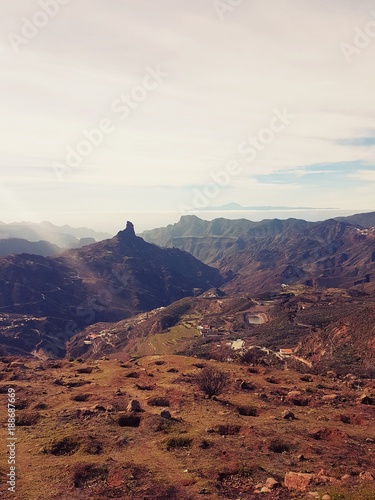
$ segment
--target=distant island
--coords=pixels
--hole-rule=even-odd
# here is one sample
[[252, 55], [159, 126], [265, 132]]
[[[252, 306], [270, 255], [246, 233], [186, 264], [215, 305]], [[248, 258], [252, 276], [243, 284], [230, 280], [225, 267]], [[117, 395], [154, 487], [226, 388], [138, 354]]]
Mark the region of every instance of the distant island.
[[276, 206], [249, 206], [245, 207], [237, 203], [232, 202], [232, 203], [225, 204], [221, 206], [210, 206], [203, 208], [198, 209], [200, 210], [193, 209], [190, 211], [235, 211], [239, 210], [244, 211], [265, 211], [270, 210], [268, 211], [279, 210], [332, 210], [337, 209], [331, 207], [327, 208], [305, 207]]

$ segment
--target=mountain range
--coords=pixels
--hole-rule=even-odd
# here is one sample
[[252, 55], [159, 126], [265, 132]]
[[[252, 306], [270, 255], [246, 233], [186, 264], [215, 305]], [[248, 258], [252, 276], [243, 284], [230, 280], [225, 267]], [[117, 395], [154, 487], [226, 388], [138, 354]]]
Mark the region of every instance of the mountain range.
[[[95, 343], [95, 355], [118, 346], [126, 350], [129, 341], [135, 354], [150, 348], [137, 345], [150, 335], [164, 335], [169, 328], [177, 328], [179, 339], [175, 349], [189, 348], [192, 331], [186, 331], [186, 324], [192, 321], [196, 326], [199, 317], [202, 325], [216, 323], [218, 328], [224, 328], [236, 335], [243, 334], [266, 347], [278, 348], [287, 343], [296, 346], [312, 333], [323, 334], [322, 340], [317, 339], [314, 345], [325, 344], [323, 328], [340, 319], [347, 313], [358, 314], [364, 307], [373, 307], [370, 299], [353, 307], [356, 292], [371, 297], [375, 262], [375, 231], [371, 224], [374, 213], [357, 216], [370, 227], [360, 226], [353, 217], [350, 222], [330, 219], [322, 222], [308, 222], [296, 219], [252, 221], [219, 219], [207, 221], [191, 215], [182, 217], [178, 223], [136, 235], [131, 222], [114, 237], [79, 248], [66, 250], [50, 258], [27, 253], [0, 257], [0, 343], [5, 354], [9, 352], [40, 356], [65, 356], [68, 343], [70, 352], [91, 353], [91, 348], [84, 343], [87, 336], [105, 331], [117, 332], [116, 343], [114, 338], [100, 347]], [[316, 304], [313, 317], [294, 319], [299, 307], [294, 297], [297, 286], [305, 287], [303, 304], [312, 302], [314, 296], [322, 298]], [[330, 301], [338, 307], [329, 324], [321, 321], [322, 312]], [[340, 290], [325, 302], [322, 290]], [[249, 325], [246, 315], [254, 311], [257, 326]], [[186, 310], [178, 305], [181, 299], [187, 300]], [[272, 301], [267, 305], [255, 306], [263, 303], [265, 297]], [[151, 313], [146, 322], [142, 315]], [[340, 298], [343, 293], [346, 298], [343, 303]], [[166, 307], [165, 313], [157, 311]]]
[[129, 221], [125, 230], [121, 231], [113, 238], [77, 249], [69, 250], [53, 258], [25, 254], [0, 257], [0, 308], [2, 325], [0, 343], [30, 352], [47, 347], [60, 354], [64, 351], [64, 342], [84, 326], [97, 321], [117, 321], [140, 312], [167, 305], [176, 300], [222, 284], [224, 280], [219, 271], [204, 264], [186, 252], [176, 249], [162, 249], [136, 236], [132, 225]]
[[[232, 220], [222, 218], [206, 221], [192, 215], [182, 217], [178, 223], [162, 228], [146, 231], [142, 235], [145, 240], [161, 246], [178, 248], [189, 252], [197, 258], [209, 265], [217, 267], [227, 273], [232, 273], [233, 278], [226, 286], [226, 290], [257, 293], [268, 290], [278, 290], [281, 284], [289, 284], [300, 283], [310, 285], [328, 287], [349, 287], [359, 283], [372, 281], [375, 262], [375, 231], [373, 227], [365, 228], [359, 224], [331, 219], [321, 222], [309, 222], [292, 218], [285, 220], [272, 219], [259, 222], [253, 222], [246, 219]], [[372, 221], [375, 214], [366, 214], [367, 220]]]
[[[17, 239], [26, 240], [30, 242], [48, 242], [60, 248], [73, 248], [105, 239], [109, 238], [113, 235], [105, 232], [99, 232], [85, 227], [75, 228], [68, 225], [57, 226], [47, 221], [39, 223], [28, 222], [10, 223], [5, 223], [0, 221], [0, 244], [5, 242], [2, 240], [13, 239]], [[18, 250], [13, 253], [20, 253], [17, 243], [13, 241], [13, 249]], [[38, 250], [38, 246], [34, 246], [34, 251]], [[26, 245], [23, 241], [20, 245]]]

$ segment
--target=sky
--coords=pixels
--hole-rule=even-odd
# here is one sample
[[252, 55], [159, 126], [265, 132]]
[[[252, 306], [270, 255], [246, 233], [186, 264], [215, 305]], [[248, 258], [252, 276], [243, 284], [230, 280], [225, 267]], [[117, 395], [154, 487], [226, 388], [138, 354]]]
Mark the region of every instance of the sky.
[[0, 0], [0, 221], [43, 220], [116, 232], [130, 219], [141, 230], [176, 221], [184, 214], [233, 202], [246, 206], [276, 206], [332, 208], [353, 213], [374, 210], [375, 164], [375, 5], [368, 0], [16, 0]]

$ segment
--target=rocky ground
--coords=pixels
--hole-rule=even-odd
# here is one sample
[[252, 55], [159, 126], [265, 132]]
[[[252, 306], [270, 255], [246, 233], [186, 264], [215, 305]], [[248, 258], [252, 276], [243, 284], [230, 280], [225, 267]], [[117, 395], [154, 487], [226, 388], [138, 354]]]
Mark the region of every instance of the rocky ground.
[[[16, 494], [7, 492], [8, 455], [4, 443], [1, 457], [1, 497], [19, 500], [120, 498], [133, 500], [150, 499], [311, 499], [338, 499], [369, 500], [375, 498], [375, 381], [350, 375], [339, 377], [332, 372], [322, 375], [231, 362], [203, 361], [193, 357], [167, 355], [149, 356], [127, 362], [114, 359], [86, 360], [78, 359], [40, 361], [8, 357], [1, 358], [1, 440], [7, 443], [6, 414], [9, 388], [14, 389], [16, 396]], [[229, 376], [229, 384], [222, 393], [209, 399], [196, 384], [196, 377], [208, 366], [215, 367]]]

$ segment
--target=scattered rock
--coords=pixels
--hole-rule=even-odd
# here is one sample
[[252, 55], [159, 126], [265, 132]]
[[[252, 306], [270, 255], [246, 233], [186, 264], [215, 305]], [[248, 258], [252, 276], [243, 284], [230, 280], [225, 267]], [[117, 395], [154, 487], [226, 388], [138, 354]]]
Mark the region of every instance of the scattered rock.
[[250, 382], [242, 381], [240, 385], [240, 389], [243, 390], [247, 391], [251, 391], [255, 390], [255, 385]]
[[309, 402], [309, 398], [303, 395], [301, 391], [290, 391], [287, 395], [286, 397], [286, 401], [290, 402], [296, 406], [307, 406]]
[[375, 403], [375, 402], [374, 398], [369, 397], [368, 395], [364, 394], [359, 398], [359, 402], [362, 404], [367, 405], [374, 405]]
[[274, 478], [270, 477], [271, 478], [267, 478], [265, 485], [265, 487], [269, 489], [270, 490], [277, 488], [281, 486], [280, 483], [276, 480]]
[[106, 410], [106, 408], [102, 405], [96, 404], [98, 405], [95, 405], [92, 409], [93, 411], [100, 412], [105, 412]]
[[374, 481], [375, 479], [374, 475], [368, 471], [364, 471], [359, 474], [359, 478], [362, 480], [367, 481]]
[[283, 418], [288, 420], [292, 420], [296, 419], [295, 415], [292, 411], [288, 410], [285, 410], [282, 415]]
[[326, 395], [323, 395], [322, 397], [322, 401], [324, 401], [329, 402], [334, 401], [338, 399], [338, 395], [336, 394], [330, 394]]
[[297, 490], [295, 491], [305, 492], [312, 481], [314, 476], [315, 475], [307, 473], [291, 472], [286, 472], [284, 479], [284, 483], [285, 487], [291, 490]]

